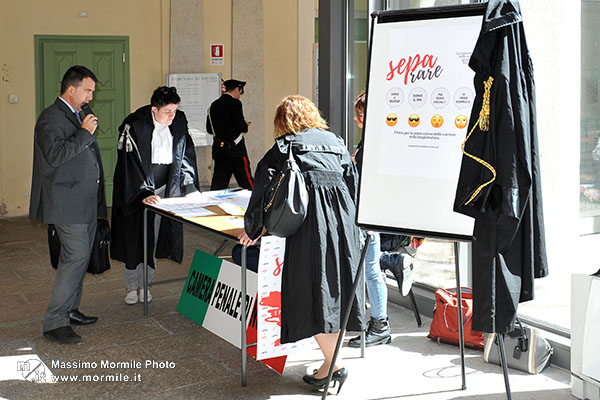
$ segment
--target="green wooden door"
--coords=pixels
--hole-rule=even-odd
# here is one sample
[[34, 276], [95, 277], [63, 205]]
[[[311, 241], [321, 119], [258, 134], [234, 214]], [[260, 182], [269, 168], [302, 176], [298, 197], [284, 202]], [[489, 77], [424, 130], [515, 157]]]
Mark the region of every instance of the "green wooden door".
[[60, 82], [66, 70], [73, 65], [84, 65], [94, 72], [98, 79], [93, 100], [89, 103], [100, 122], [95, 135], [100, 146], [105, 178], [107, 204], [112, 205], [113, 176], [117, 153], [118, 126], [129, 112], [129, 65], [128, 60], [129, 46], [127, 37], [101, 37], [55, 36], [35, 36], [36, 68], [37, 114], [55, 101], [60, 92]]

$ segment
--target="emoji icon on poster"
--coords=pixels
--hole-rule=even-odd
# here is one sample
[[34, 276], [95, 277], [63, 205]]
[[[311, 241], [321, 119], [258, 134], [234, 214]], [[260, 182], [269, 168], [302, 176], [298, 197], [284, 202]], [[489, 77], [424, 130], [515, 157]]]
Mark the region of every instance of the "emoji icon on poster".
[[436, 114], [432, 117], [431, 122], [432, 126], [435, 128], [440, 128], [443, 124], [443, 120], [444, 122], [442, 115], [438, 114]]
[[457, 128], [462, 129], [466, 127], [467, 125], [468, 120], [466, 116], [464, 115], [458, 115], [455, 120], [455, 124]]
[[397, 117], [396, 114], [392, 113], [391, 113], [387, 115], [386, 120], [387, 125], [391, 127], [396, 125], [397, 121]]
[[420, 119], [419, 115], [415, 114], [411, 114], [408, 118], [408, 123], [411, 127], [415, 127], [419, 125], [420, 121]]

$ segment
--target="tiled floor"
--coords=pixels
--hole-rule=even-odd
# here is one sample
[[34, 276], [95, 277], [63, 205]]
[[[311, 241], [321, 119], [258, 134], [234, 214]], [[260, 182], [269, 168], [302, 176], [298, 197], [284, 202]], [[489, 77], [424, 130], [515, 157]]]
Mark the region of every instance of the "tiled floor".
[[[10, 399], [280, 399], [320, 398], [320, 394], [310, 390], [300, 377], [320, 363], [320, 352], [315, 349], [290, 356], [282, 376], [250, 358], [248, 364], [248, 385], [241, 388], [240, 351], [175, 311], [183, 282], [175, 282], [154, 287], [149, 316], [144, 317], [142, 305], [129, 306], [122, 301], [125, 294], [121, 266], [116, 263], [102, 276], [86, 276], [81, 311], [101, 317], [95, 325], [74, 328], [84, 339], [79, 345], [59, 345], [42, 338], [41, 322], [52, 288], [54, 271], [49, 265], [45, 226], [32, 226], [25, 218], [0, 219], [0, 363], [0, 397]], [[349, 372], [348, 380], [337, 399], [506, 399], [504, 381], [499, 367], [484, 363], [480, 352], [466, 350], [467, 390], [460, 390], [460, 361], [457, 348], [432, 342], [426, 338], [430, 320], [424, 317], [424, 327], [417, 329], [412, 311], [390, 304], [389, 311], [393, 334], [392, 344], [367, 349], [367, 358], [360, 358], [359, 350], [343, 347], [342, 354]], [[572, 399], [568, 371], [551, 367], [535, 376], [511, 370], [510, 382], [514, 399]], [[158, 280], [186, 275], [195, 248], [212, 252], [219, 244], [219, 240], [186, 228], [186, 244], [185, 259], [182, 265], [166, 262], [159, 263]], [[37, 354], [55, 376], [63, 375], [81, 380], [84, 375], [113, 382], [91, 382], [33, 383], [23, 378], [15, 356], [22, 356], [21, 360], [34, 360]], [[127, 375], [132, 381], [119, 383]], [[145, 365], [146, 361], [164, 364]]]

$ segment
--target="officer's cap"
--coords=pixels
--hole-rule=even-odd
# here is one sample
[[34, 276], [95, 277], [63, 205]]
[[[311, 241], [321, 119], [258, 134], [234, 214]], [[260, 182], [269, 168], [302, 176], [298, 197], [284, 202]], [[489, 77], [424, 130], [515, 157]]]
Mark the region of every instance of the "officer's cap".
[[235, 79], [230, 79], [225, 81], [224, 82], [225, 90], [228, 91], [234, 90], [235, 88], [239, 87], [243, 93], [246, 82], [237, 80]]

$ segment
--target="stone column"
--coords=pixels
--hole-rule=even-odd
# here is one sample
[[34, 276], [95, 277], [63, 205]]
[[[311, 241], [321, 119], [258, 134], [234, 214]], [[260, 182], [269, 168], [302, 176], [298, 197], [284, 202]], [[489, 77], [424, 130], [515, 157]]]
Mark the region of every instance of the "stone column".
[[264, 143], [265, 129], [264, 90], [265, 86], [264, 65], [263, 0], [232, 0], [232, 72], [231, 77], [224, 77], [224, 79], [233, 78], [247, 82], [245, 89], [245, 93], [241, 98], [245, 117], [251, 124], [245, 138], [250, 160], [250, 165], [253, 175], [257, 163], [265, 153]]
[[[205, 45], [203, 27], [204, 13], [202, 0], [171, 0], [170, 52], [169, 73], [173, 74], [182, 73], [201, 73], [205, 72], [205, 66], [204, 51]], [[206, 147], [196, 147], [196, 151], [199, 181], [202, 186], [210, 185], [210, 176], [208, 168], [211, 166], [210, 151], [207, 156]]]

